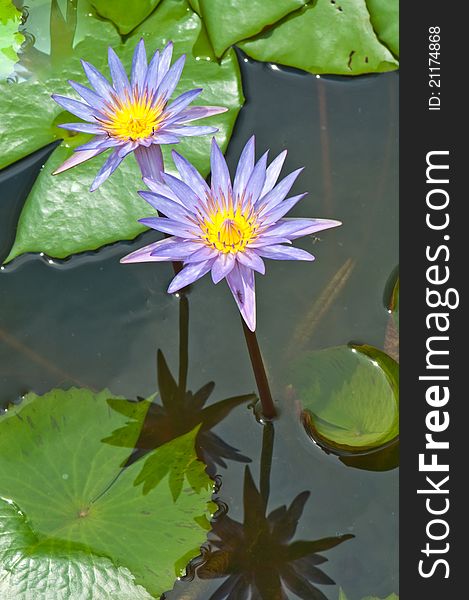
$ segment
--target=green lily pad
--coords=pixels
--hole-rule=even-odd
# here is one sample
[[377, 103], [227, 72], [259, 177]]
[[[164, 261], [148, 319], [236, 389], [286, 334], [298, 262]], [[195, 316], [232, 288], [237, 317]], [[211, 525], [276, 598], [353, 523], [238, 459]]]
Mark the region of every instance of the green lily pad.
[[[67, 135], [64, 145], [55, 151], [36, 180], [20, 216], [15, 242], [5, 263], [26, 252], [43, 252], [50, 257], [63, 258], [72, 254], [95, 249], [115, 241], [132, 239], [147, 228], [136, 221], [149, 214], [147, 205], [136, 193], [143, 185], [138, 167], [133, 156], [127, 157], [116, 172], [92, 195], [88, 189], [105, 158], [101, 156], [55, 177], [51, 176], [53, 169], [69, 156], [77, 140]], [[203, 44], [204, 27], [199, 16], [190, 9], [186, 0], [164, 0], [146, 21], [135, 30], [124, 46], [115, 47], [129, 71], [134, 47], [140, 37], [144, 37], [149, 52], [173, 39], [175, 56], [187, 53], [186, 66], [175, 94], [198, 87], [205, 88], [199, 99], [201, 105], [223, 105], [230, 109], [227, 113], [204, 119], [204, 124], [218, 127], [217, 139], [222, 148], [226, 149], [238, 113], [244, 101], [238, 63], [234, 51], [230, 49], [221, 62], [211, 59], [209, 44]], [[60, 85], [56, 75], [45, 84], [40, 82], [16, 84], [16, 92], [8, 97], [8, 123], [0, 123], [0, 153], [9, 146], [7, 164], [66, 134], [52, 124], [69, 117], [48, 97], [53, 90], [70, 95], [66, 82], [70, 75], [65, 66], [60, 73]], [[208, 175], [211, 136], [187, 138], [177, 145], [179, 151], [203, 173]], [[79, 49], [86, 44], [87, 58], [99, 67], [107, 56], [107, 41], [97, 41], [93, 51], [93, 40], [88, 38], [79, 43], [76, 50], [78, 64]], [[163, 150], [168, 172], [174, 171], [170, 155], [172, 147], [166, 146]], [[203, 55], [194, 55], [195, 46], [205, 51]], [[21, 125], [20, 132], [14, 130], [15, 118]], [[21, 94], [26, 94], [26, 109]]]
[[243, 42], [238, 45], [249, 55], [256, 60], [273, 62], [302, 69], [317, 74], [356, 75], [394, 70], [399, 65], [391, 52], [379, 41], [373, 28], [365, 0], [319, 0], [285, 18], [280, 24], [252, 39]]
[[262, 0], [198, 0], [201, 13], [203, 17], [211, 40], [217, 56], [221, 56], [226, 49], [236, 42], [253, 36], [261, 32], [265, 27], [270, 26], [289, 14], [307, 4], [308, 0], [277, 0], [269, 2]]
[[389, 309], [391, 312], [395, 321], [397, 329], [399, 330], [399, 294], [400, 284], [398, 278], [397, 280], [392, 293]]
[[[111, 597], [115, 600], [149, 600], [153, 598], [143, 587], [136, 584], [134, 578], [128, 569], [114, 565], [108, 558], [85, 551], [80, 547], [60, 540], [54, 540], [50, 543], [42, 542], [33, 530], [30, 523], [22, 512], [14, 503], [0, 498], [0, 593], [2, 598], [15, 598], [19, 600], [33, 597], [37, 600], [48, 600], [65, 597], [76, 600], [86, 597], [95, 600], [106, 600]], [[48, 574], [53, 574], [53, 587], [48, 582]]]
[[150, 15], [153, 10], [157, 7], [161, 0], [141, 0], [130, 2], [127, 0], [114, 0], [110, 2], [107, 0], [92, 0], [92, 3], [99, 15], [110, 20], [116, 24], [121, 34], [126, 35]]
[[387, 46], [397, 58], [399, 55], [399, 0], [365, 0], [370, 13], [371, 21], [379, 39]]
[[0, 79], [4, 79], [12, 73], [15, 64], [18, 60], [18, 52], [24, 40], [24, 36], [18, 31], [22, 15], [16, 8], [10, 0], [0, 0]]
[[291, 381], [303, 408], [302, 416], [306, 429], [311, 436], [327, 449], [333, 452], [358, 452], [379, 447], [396, 438], [399, 431], [398, 381], [398, 365], [389, 356], [370, 346], [341, 346], [317, 352], [310, 352], [299, 361], [292, 370]]
[[[23, 599], [65, 597], [75, 600], [85, 597], [82, 588], [92, 585], [90, 598], [139, 598], [156, 597], [171, 588], [190, 558], [195, 557], [206, 538], [212, 483], [204, 471], [204, 464], [197, 460], [194, 445], [197, 429], [167, 443], [125, 469], [121, 467], [129, 459], [129, 448], [139, 435], [139, 427], [124, 428], [128, 419], [143, 423], [149, 402], [129, 403], [127, 411], [114, 411], [107, 401], [112, 395], [105, 391], [96, 395], [85, 389], [71, 389], [67, 391], [54, 390], [41, 397], [29, 393], [20, 405], [11, 407], [0, 419], [0, 497], [10, 502], [0, 509], [10, 517], [1, 526], [13, 544], [14, 555], [3, 547], [4, 537], [0, 536], [1, 567], [8, 572], [8, 577], [0, 577], [0, 597]], [[109, 445], [105, 441], [116, 429], [128, 437], [124, 446]], [[121, 578], [125, 589], [135, 589], [135, 595], [112, 595]], [[151, 474], [151, 485], [141, 486], [140, 481], [144, 483]], [[57, 577], [46, 578], [49, 571], [55, 573], [57, 566]], [[44, 595], [35, 595], [38, 588]]]
[[[380, 597], [374, 596], [368, 596], [362, 599], [363, 600], [399, 600], [399, 596], [393, 593], [383, 599], [378, 598]], [[338, 600], [349, 600], [348, 595], [347, 597], [345, 593], [341, 588], [339, 591], [339, 596]]]

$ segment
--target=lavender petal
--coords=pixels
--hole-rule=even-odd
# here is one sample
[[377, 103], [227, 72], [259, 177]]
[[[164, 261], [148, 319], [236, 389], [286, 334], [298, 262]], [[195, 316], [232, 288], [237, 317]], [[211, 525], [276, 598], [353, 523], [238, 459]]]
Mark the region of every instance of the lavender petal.
[[158, 73], [160, 66], [160, 54], [158, 49], [154, 54], [148, 66], [145, 78], [144, 89], [148, 90], [152, 94], [156, 91], [158, 84]]
[[122, 161], [122, 157], [119, 156], [117, 151], [114, 151], [108, 158], [103, 165], [97, 175], [90, 188], [91, 192], [96, 190], [116, 169]]
[[250, 202], [253, 206], [257, 201], [264, 185], [265, 181], [268, 152], [266, 152], [259, 160], [255, 166], [245, 188], [244, 195], [244, 207]]
[[57, 127], [69, 130], [74, 131], [92, 134], [98, 135], [103, 133], [101, 126], [97, 124], [87, 123], [82, 123], [76, 122], [74, 123], [66, 123], [57, 125]]
[[116, 91], [119, 95], [123, 95], [126, 91], [130, 91], [130, 86], [128, 78], [125, 70], [122, 63], [113, 49], [110, 46], [108, 49], [108, 62], [113, 83], [114, 87]]
[[304, 250], [290, 246], [276, 245], [266, 246], [255, 250], [256, 254], [269, 259], [278, 260], [299, 260], [312, 261], [316, 258], [308, 252]]
[[284, 218], [269, 228], [262, 235], [263, 237], [278, 236], [287, 237], [292, 240], [297, 238], [341, 225], [341, 221], [322, 219], [306, 219]]
[[99, 95], [108, 101], [112, 101], [115, 94], [114, 90], [110, 84], [104, 76], [92, 65], [86, 61], [82, 60], [81, 62], [86, 75], [90, 83]]
[[189, 285], [205, 275], [211, 268], [213, 263], [213, 259], [198, 263], [190, 264], [182, 269], [175, 277], [172, 281], [168, 289], [168, 293], [174, 293], [183, 288]]
[[173, 149], [172, 154], [173, 160], [181, 178], [196, 194], [199, 198], [203, 199], [210, 194], [210, 188], [206, 182], [194, 166], [182, 156]]
[[157, 96], [167, 102], [173, 93], [178, 83], [181, 76], [185, 61], [185, 55], [182, 55], [172, 66], [163, 78], [158, 88], [157, 92]]
[[200, 119], [209, 117], [227, 112], [229, 108], [214, 106], [195, 106], [187, 109], [180, 113], [178, 118], [178, 122], [183, 123], [189, 122]]
[[194, 227], [188, 224], [184, 224], [165, 217], [148, 217], [146, 218], [139, 219], [139, 222], [155, 230], [172, 235], [183, 238], [195, 239], [199, 237], [193, 232]]
[[218, 255], [216, 259], [213, 264], [211, 272], [213, 282], [216, 284], [218, 283], [230, 273], [234, 267], [236, 262], [234, 254], [230, 253], [217, 253]]
[[185, 183], [176, 178], [169, 174], [163, 172], [162, 176], [164, 181], [170, 188], [177, 197], [182, 204], [187, 206], [192, 209], [194, 209], [200, 204], [200, 200], [196, 193]]
[[231, 193], [231, 182], [230, 175], [226, 161], [215, 139], [213, 137], [211, 148], [211, 185], [213, 193], [217, 197], [221, 195], [227, 201]]
[[240, 156], [234, 180], [233, 189], [235, 198], [241, 197], [245, 189], [254, 168], [255, 160], [255, 136], [253, 135], [246, 144]]
[[299, 175], [304, 169], [300, 168], [288, 175], [269, 192], [265, 196], [261, 196], [256, 207], [259, 211], [261, 215], [266, 212], [272, 209], [285, 199]]
[[139, 195], [143, 198], [160, 213], [173, 220], [186, 220], [189, 215], [189, 213], [183, 205], [158, 194], [152, 193], [154, 192], [139, 191]]
[[261, 193], [261, 197], [271, 191], [277, 182], [282, 168], [287, 155], [287, 150], [284, 150], [274, 159], [267, 169], [266, 174], [266, 180], [263, 189]]
[[260, 258], [259, 253], [247, 249], [243, 252], [238, 252], [236, 256], [237, 260], [243, 265], [258, 272], [263, 275], [265, 274], [265, 265], [262, 259]]
[[165, 77], [169, 70], [172, 58], [173, 50], [173, 42], [169, 42], [163, 50], [160, 57], [158, 73], [158, 78], [156, 86], [159, 86], [163, 79]]
[[182, 94], [175, 99], [165, 110], [166, 120], [165, 118], [165, 123], [167, 123], [166, 119], [173, 119], [177, 117], [181, 111], [182, 111], [203, 91], [202, 88], [197, 88], [199, 89], [190, 90]]
[[256, 325], [255, 289], [254, 272], [250, 269], [236, 263], [234, 267], [227, 277], [227, 282], [233, 295], [244, 320], [251, 331], [255, 331]]
[[178, 238], [167, 238], [148, 245], [121, 258], [120, 262], [125, 264], [127, 263], [150, 262], [159, 262], [179, 260], [184, 260], [191, 252], [194, 244]]
[[269, 225], [276, 222], [286, 214], [303, 198], [308, 194], [304, 193], [299, 195], [295, 196], [283, 201], [274, 208], [266, 212], [262, 217], [262, 226]]
[[65, 97], [56, 94], [52, 94], [52, 99], [63, 108], [69, 112], [85, 120], [90, 121], [94, 123], [96, 122], [95, 116], [98, 111], [94, 108], [88, 105], [73, 99]]
[[52, 174], [56, 175], [76, 166], [96, 156], [104, 151], [106, 149], [94, 149], [75, 153], [67, 159], [58, 168], [54, 170]]
[[190, 137], [204, 135], [213, 134], [217, 132], [218, 128], [213, 127], [209, 126], [183, 126], [171, 125], [164, 129], [170, 134]]
[[144, 182], [151, 191], [168, 198], [178, 203], [182, 204], [181, 200], [177, 197], [171, 189], [162, 181], [157, 181], [153, 179], [147, 177], [143, 177]]
[[145, 79], [147, 71], [147, 60], [145, 47], [143, 37], [136, 46], [133, 57], [131, 75], [131, 82], [132, 88], [137, 88], [140, 93], [143, 91], [144, 87]]
[[68, 82], [71, 86], [85, 101], [89, 105], [101, 111], [105, 108], [106, 104], [103, 98], [95, 92], [91, 90], [85, 86], [79, 83], [72, 80], [68, 80]]

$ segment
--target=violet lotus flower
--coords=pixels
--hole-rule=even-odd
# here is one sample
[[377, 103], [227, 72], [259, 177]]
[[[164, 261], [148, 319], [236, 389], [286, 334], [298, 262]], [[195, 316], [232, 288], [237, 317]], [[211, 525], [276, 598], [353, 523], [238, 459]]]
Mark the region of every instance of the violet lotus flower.
[[227, 111], [225, 107], [201, 106], [188, 106], [202, 92], [201, 88], [184, 92], [169, 104], [170, 99], [180, 79], [185, 61], [185, 54], [170, 67], [174, 46], [170, 41], [161, 53], [157, 49], [148, 65], [143, 38], [137, 45], [134, 52], [130, 82], [122, 64], [113, 49], [109, 47], [108, 58], [112, 84], [93, 66], [86, 61], [82, 61], [83, 68], [93, 90], [73, 81], [68, 82], [81, 97], [81, 101], [54, 94], [52, 98], [64, 109], [84, 120], [87, 123], [67, 123], [58, 126], [66, 129], [96, 135], [92, 140], [76, 148], [75, 153], [53, 172], [57, 174], [88, 160], [109, 149], [113, 150], [98, 173], [91, 187], [92, 192], [110, 176], [129, 153], [134, 152], [143, 175], [158, 180], [164, 168], [160, 144], [178, 144], [180, 137], [204, 135], [216, 132], [216, 128], [208, 126], [191, 126], [187, 123]]
[[141, 219], [141, 223], [171, 236], [134, 252], [121, 259], [123, 263], [171, 261], [183, 261], [184, 267], [172, 280], [167, 292], [173, 293], [189, 285], [210, 271], [214, 284], [225, 278], [246, 323], [252, 332], [256, 328], [255, 285], [254, 272], [265, 274], [264, 258], [276, 260], [314, 260], [313, 256], [304, 250], [290, 246], [291, 240], [340, 225], [340, 221], [308, 218], [284, 218], [287, 212], [307, 194], [301, 194], [285, 199], [302, 169], [298, 169], [277, 183], [286, 155], [285, 150], [267, 167], [267, 151], [255, 164], [255, 140], [254, 135], [246, 145], [241, 155], [232, 185], [226, 161], [215, 140], [212, 141], [211, 160], [211, 188], [188, 161], [173, 150], [173, 158], [181, 179], [162, 173], [163, 183], [143, 178], [150, 191], [140, 191], [140, 195], [164, 217], [152, 217]]

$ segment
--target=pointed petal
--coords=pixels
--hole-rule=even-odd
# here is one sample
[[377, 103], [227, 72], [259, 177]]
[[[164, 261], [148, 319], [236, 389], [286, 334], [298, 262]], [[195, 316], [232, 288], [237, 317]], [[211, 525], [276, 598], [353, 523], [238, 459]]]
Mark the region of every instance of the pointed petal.
[[178, 260], [183, 260], [187, 255], [191, 253], [191, 242], [186, 242], [179, 238], [168, 238], [148, 245], [121, 258], [120, 262], [125, 264], [129, 263], [148, 262], [158, 262]]
[[160, 62], [160, 54], [158, 49], [154, 54], [148, 66], [145, 78], [144, 87], [146, 89], [150, 92], [154, 92], [157, 88], [158, 84], [158, 73]]
[[249, 202], [253, 205], [257, 202], [265, 182], [268, 152], [266, 152], [259, 160], [255, 166], [245, 188], [243, 205], [246, 206]]
[[158, 75], [157, 86], [159, 86], [163, 79], [169, 71], [170, 66], [173, 52], [173, 43], [169, 41], [166, 47], [162, 51], [159, 63]]
[[132, 65], [131, 78], [131, 82], [132, 88], [137, 88], [140, 93], [143, 91], [147, 70], [147, 60], [145, 47], [143, 38], [141, 38], [136, 46], [133, 57]]
[[54, 170], [52, 174], [56, 175], [76, 166], [96, 156], [104, 151], [104, 149], [95, 149], [86, 151], [76, 152], [66, 160], [58, 168]]
[[179, 199], [182, 204], [192, 209], [194, 209], [200, 204], [200, 200], [196, 193], [185, 183], [176, 178], [169, 174], [163, 172], [162, 176], [164, 181], [176, 195]]
[[165, 123], [167, 119], [172, 119], [182, 111], [203, 91], [202, 88], [197, 88], [199, 89], [190, 90], [177, 97], [165, 110]]
[[100, 96], [104, 98], [108, 101], [111, 101], [114, 95], [114, 90], [110, 84], [104, 76], [92, 65], [86, 61], [82, 60], [81, 62], [86, 75], [89, 81], [92, 86]]
[[75, 148], [75, 152], [78, 152], [99, 149], [105, 150], [115, 145], [115, 141], [111, 139], [106, 135], [97, 135], [88, 142], [79, 146]]
[[174, 201], [158, 194], [152, 193], [154, 192], [139, 191], [139, 195], [143, 198], [160, 213], [173, 220], [185, 220], [190, 215], [182, 204], [174, 202]]
[[341, 221], [322, 219], [307, 219], [283, 218], [275, 224], [262, 233], [262, 237], [279, 236], [288, 238], [292, 240], [297, 238], [341, 225]]
[[274, 208], [266, 212], [262, 217], [262, 224], [263, 226], [272, 224], [276, 222], [286, 214], [303, 198], [308, 194], [304, 193], [299, 195], [292, 197], [280, 203]]
[[260, 273], [261, 274], [265, 274], [265, 265], [263, 261], [257, 253], [253, 251], [247, 250], [243, 252], [238, 252], [236, 256], [237, 260], [243, 265]]
[[228, 108], [223, 107], [211, 106], [195, 106], [187, 109], [180, 113], [177, 120], [180, 123], [184, 123], [200, 119], [209, 117], [227, 112]]
[[173, 133], [167, 133], [163, 130], [155, 134], [152, 138], [154, 144], [176, 144], [180, 141], [178, 136]]
[[185, 55], [182, 55], [173, 65], [166, 74], [161, 81], [158, 88], [157, 93], [158, 98], [163, 98], [164, 101], [167, 102], [173, 93], [180, 79], [185, 62]]
[[130, 86], [129, 81], [125, 70], [122, 63], [113, 49], [114, 48], [108, 47], [108, 62], [113, 83], [114, 87], [116, 91], [119, 95], [123, 95], [125, 91], [130, 91]]
[[179, 135], [189, 137], [212, 134], [216, 133], [219, 129], [214, 127], [208, 126], [185, 126], [183, 125], [179, 126], [175, 125], [171, 126], [165, 127], [164, 130], [171, 134], [175, 135]]
[[218, 253], [218, 257], [216, 259], [213, 264], [211, 273], [213, 282], [216, 284], [218, 283], [231, 272], [235, 265], [235, 258], [234, 254], [230, 253]]
[[269, 192], [264, 196], [260, 197], [257, 207], [261, 214], [272, 209], [285, 199], [285, 198], [290, 191], [298, 176], [303, 171], [303, 167], [293, 172], [287, 176]]
[[193, 239], [197, 237], [193, 232], [194, 226], [189, 224], [184, 224], [165, 217], [148, 217], [139, 219], [139, 222], [158, 231], [179, 237]]
[[226, 278], [229, 286], [244, 320], [251, 331], [255, 331], [256, 325], [255, 290], [254, 272], [250, 269], [236, 263], [234, 267]]
[[253, 135], [246, 144], [241, 154], [239, 159], [234, 181], [233, 188], [235, 198], [240, 197], [244, 191], [254, 168], [255, 160], [255, 136]]
[[277, 156], [272, 162], [267, 169], [266, 175], [266, 179], [263, 190], [262, 189], [261, 197], [263, 196], [272, 190], [278, 179], [285, 160], [287, 155], [287, 150], [285, 150]]
[[256, 255], [275, 260], [299, 260], [312, 261], [316, 258], [308, 252], [304, 250], [290, 246], [277, 245], [274, 245], [263, 248], [259, 248], [255, 250]]
[[151, 191], [168, 198], [176, 202], [181, 203], [181, 201], [167, 185], [161, 181], [156, 181], [153, 179], [147, 177], [143, 177], [144, 182]]
[[203, 199], [210, 194], [210, 188], [206, 182], [194, 166], [182, 156], [173, 149], [172, 154], [173, 160], [181, 178], [195, 193], [199, 198]]
[[96, 122], [95, 115], [99, 112], [94, 107], [90, 107], [89, 105], [70, 98], [64, 97], [56, 94], [52, 94], [52, 99], [63, 108], [69, 112], [87, 121]]
[[216, 259], [218, 255], [218, 251], [217, 251], [210, 247], [204, 244], [203, 245], [199, 244], [199, 248], [185, 260], [186, 264], [193, 263], [199, 263], [206, 260], [211, 259]]
[[230, 175], [226, 161], [215, 139], [213, 137], [211, 148], [211, 187], [215, 197], [223, 196], [227, 201], [231, 193], [231, 182]]
[[89, 106], [97, 108], [95, 109], [102, 110], [106, 105], [104, 99], [99, 95], [85, 86], [79, 83], [72, 80], [67, 81], [71, 86], [85, 101]]
[[114, 151], [108, 158], [103, 165], [97, 175], [90, 188], [90, 191], [95, 191], [116, 169], [122, 161], [123, 157], [120, 157], [117, 151]]
[[68, 123], [56, 125], [60, 128], [66, 129], [68, 130], [86, 133], [98, 135], [103, 133], [100, 125], [91, 123], [80, 123], [77, 122], [73, 123]]
[[209, 260], [198, 263], [190, 264], [182, 269], [175, 277], [172, 281], [168, 289], [168, 293], [174, 293], [192, 283], [205, 275], [211, 268], [214, 260]]

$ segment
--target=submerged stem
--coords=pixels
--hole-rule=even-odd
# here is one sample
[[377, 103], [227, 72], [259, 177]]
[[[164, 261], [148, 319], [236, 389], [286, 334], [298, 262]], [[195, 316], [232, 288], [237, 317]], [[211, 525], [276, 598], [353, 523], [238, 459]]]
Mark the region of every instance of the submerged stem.
[[273, 402], [267, 377], [263, 361], [255, 332], [252, 332], [247, 326], [243, 319], [241, 319], [244, 333], [258, 390], [261, 403], [263, 416], [267, 419], [272, 419], [276, 417], [277, 413]]
[[262, 448], [260, 470], [260, 492], [264, 505], [264, 509], [266, 512], [268, 503], [270, 491], [270, 479], [274, 440], [274, 426], [272, 422], [268, 421], [263, 424], [263, 433]]
[[179, 379], [178, 384], [179, 390], [179, 394], [181, 401], [183, 400], [186, 392], [188, 368], [188, 340], [189, 318], [189, 304], [187, 296], [182, 292], [179, 299]]

